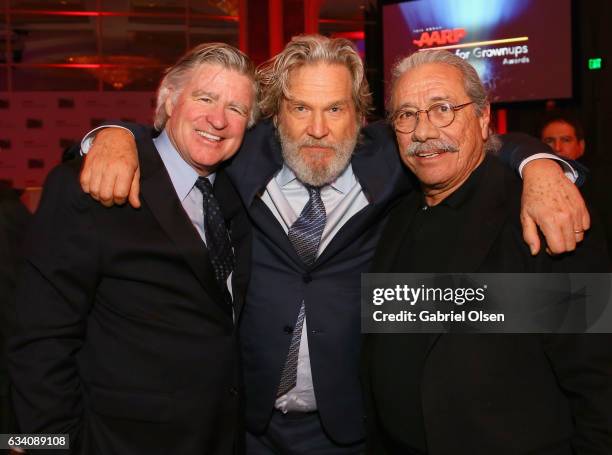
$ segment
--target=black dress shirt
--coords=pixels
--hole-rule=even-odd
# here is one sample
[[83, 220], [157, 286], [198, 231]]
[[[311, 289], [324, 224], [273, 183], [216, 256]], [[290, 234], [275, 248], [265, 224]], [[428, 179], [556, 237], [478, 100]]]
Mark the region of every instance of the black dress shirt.
[[[395, 273], [492, 272], [535, 272], [600, 271], [605, 268], [605, 255], [601, 246], [601, 233], [595, 224], [584, 243], [576, 252], [553, 259], [542, 251], [534, 258], [523, 240], [519, 216], [521, 180], [501, 168], [495, 157], [488, 156], [459, 189], [435, 206], [427, 207], [423, 194], [416, 191], [405, 197], [393, 208], [377, 249], [371, 271]], [[540, 343], [533, 336], [509, 335], [443, 335], [443, 347], [438, 341], [435, 365], [440, 368], [440, 357], [459, 350], [483, 371], [472, 371], [463, 362], [455, 368], [451, 357], [439, 371], [432, 372], [431, 343], [437, 334], [372, 334], [367, 336], [364, 348], [364, 387], [367, 401], [369, 453], [379, 455], [445, 453], [431, 448], [432, 441], [439, 450], [440, 422], [448, 420], [462, 426], [462, 416], [455, 414], [454, 402], [462, 399], [478, 405], [466, 405], [472, 412], [482, 404], [484, 413], [487, 405], [479, 394], [477, 385], [480, 374], [489, 374], [489, 369], [484, 365], [486, 349], [499, 349], [499, 356], [523, 351], [512, 346], [526, 345], [525, 352]], [[520, 360], [515, 363], [526, 371], [549, 371], [537, 362], [522, 364]], [[426, 378], [445, 385], [432, 386], [441, 407], [432, 412], [432, 387]], [[498, 383], [500, 392], [506, 387], [502, 376]], [[478, 440], [478, 430], [471, 429], [469, 434]], [[483, 342], [482, 349], [470, 351]], [[537, 380], [545, 380], [533, 372]], [[455, 377], [462, 370], [463, 378]]]

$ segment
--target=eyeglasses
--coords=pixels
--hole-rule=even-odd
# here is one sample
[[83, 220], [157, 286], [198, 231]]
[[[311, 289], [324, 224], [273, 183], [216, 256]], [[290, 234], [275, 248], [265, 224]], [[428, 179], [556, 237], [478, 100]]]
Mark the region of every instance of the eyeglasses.
[[423, 112], [426, 113], [429, 121], [432, 125], [438, 128], [443, 128], [448, 126], [455, 120], [455, 112], [462, 109], [467, 106], [475, 102], [470, 102], [455, 106], [450, 103], [444, 102], [432, 104], [428, 109], [421, 110], [409, 109], [402, 109], [395, 112], [391, 117], [391, 122], [394, 129], [398, 132], [407, 134], [416, 130], [419, 119], [419, 114]]

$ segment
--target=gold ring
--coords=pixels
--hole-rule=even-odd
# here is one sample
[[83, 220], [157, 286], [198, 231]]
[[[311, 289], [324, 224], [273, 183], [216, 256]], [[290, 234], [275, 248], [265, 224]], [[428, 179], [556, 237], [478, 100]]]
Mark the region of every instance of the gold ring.
[[584, 232], [584, 230], [574, 230], [575, 235], [576, 234], [579, 234]]

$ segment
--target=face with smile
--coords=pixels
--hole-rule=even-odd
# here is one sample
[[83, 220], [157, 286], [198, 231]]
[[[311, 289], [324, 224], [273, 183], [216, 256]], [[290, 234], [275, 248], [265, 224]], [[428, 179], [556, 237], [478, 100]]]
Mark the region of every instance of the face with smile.
[[[428, 205], [435, 205], [459, 188], [484, 158], [484, 143], [488, 137], [489, 107], [484, 110], [481, 116], [477, 114], [473, 103], [455, 112], [454, 121], [446, 127], [438, 128], [431, 123], [424, 111], [418, 114], [417, 128], [411, 133], [395, 132], [402, 160], [419, 179]], [[427, 63], [405, 72], [396, 82], [392, 96], [392, 106], [394, 112], [405, 109], [424, 110], [437, 103], [446, 102], [454, 106], [470, 102], [463, 85], [463, 79], [460, 71], [451, 65], [439, 63]]]
[[237, 151], [242, 141], [247, 125], [253, 102], [253, 84], [248, 77], [236, 71], [214, 64], [203, 64], [192, 71], [181, 91], [172, 91], [166, 100], [165, 107], [168, 118], [165, 128], [172, 143], [183, 159], [200, 175], [205, 176], [215, 171], [219, 164], [233, 156]]
[[289, 96], [282, 100], [279, 113], [276, 120], [285, 162], [294, 172], [301, 182], [319, 187], [334, 181], [348, 165], [357, 140], [358, 130], [358, 117], [352, 95], [352, 76], [345, 66], [337, 64], [315, 63], [302, 66], [290, 72], [288, 84]]
[[572, 125], [561, 120], [549, 122], [542, 131], [541, 136], [543, 142], [550, 146], [554, 150], [556, 154], [564, 158], [575, 160], [581, 157], [584, 153], [585, 144], [584, 140], [578, 140], [575, 129]]

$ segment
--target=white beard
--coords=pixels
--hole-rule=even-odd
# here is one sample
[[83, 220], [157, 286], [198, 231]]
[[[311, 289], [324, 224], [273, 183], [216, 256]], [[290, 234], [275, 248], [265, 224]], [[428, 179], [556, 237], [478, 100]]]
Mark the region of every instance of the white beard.
[[[285, 163], [302, 183], [315, 187], [321, 187], [331, 183], [337, 179], [348, 166], [358, 138], [357, 132], [351, 137], [344, 140], [339, 143], [335, 143], [309, 138], [298, 141], [294, 141], [287, 136], [279, 122], [278, 129], [278, 133], [282, 148], [282, 153]], [[333, 149], [335, 154], [333, 158], [325, 165], [313, 165], [312, 160], [305, 160], [303, 156], [302, 147], [324, 147]]]

